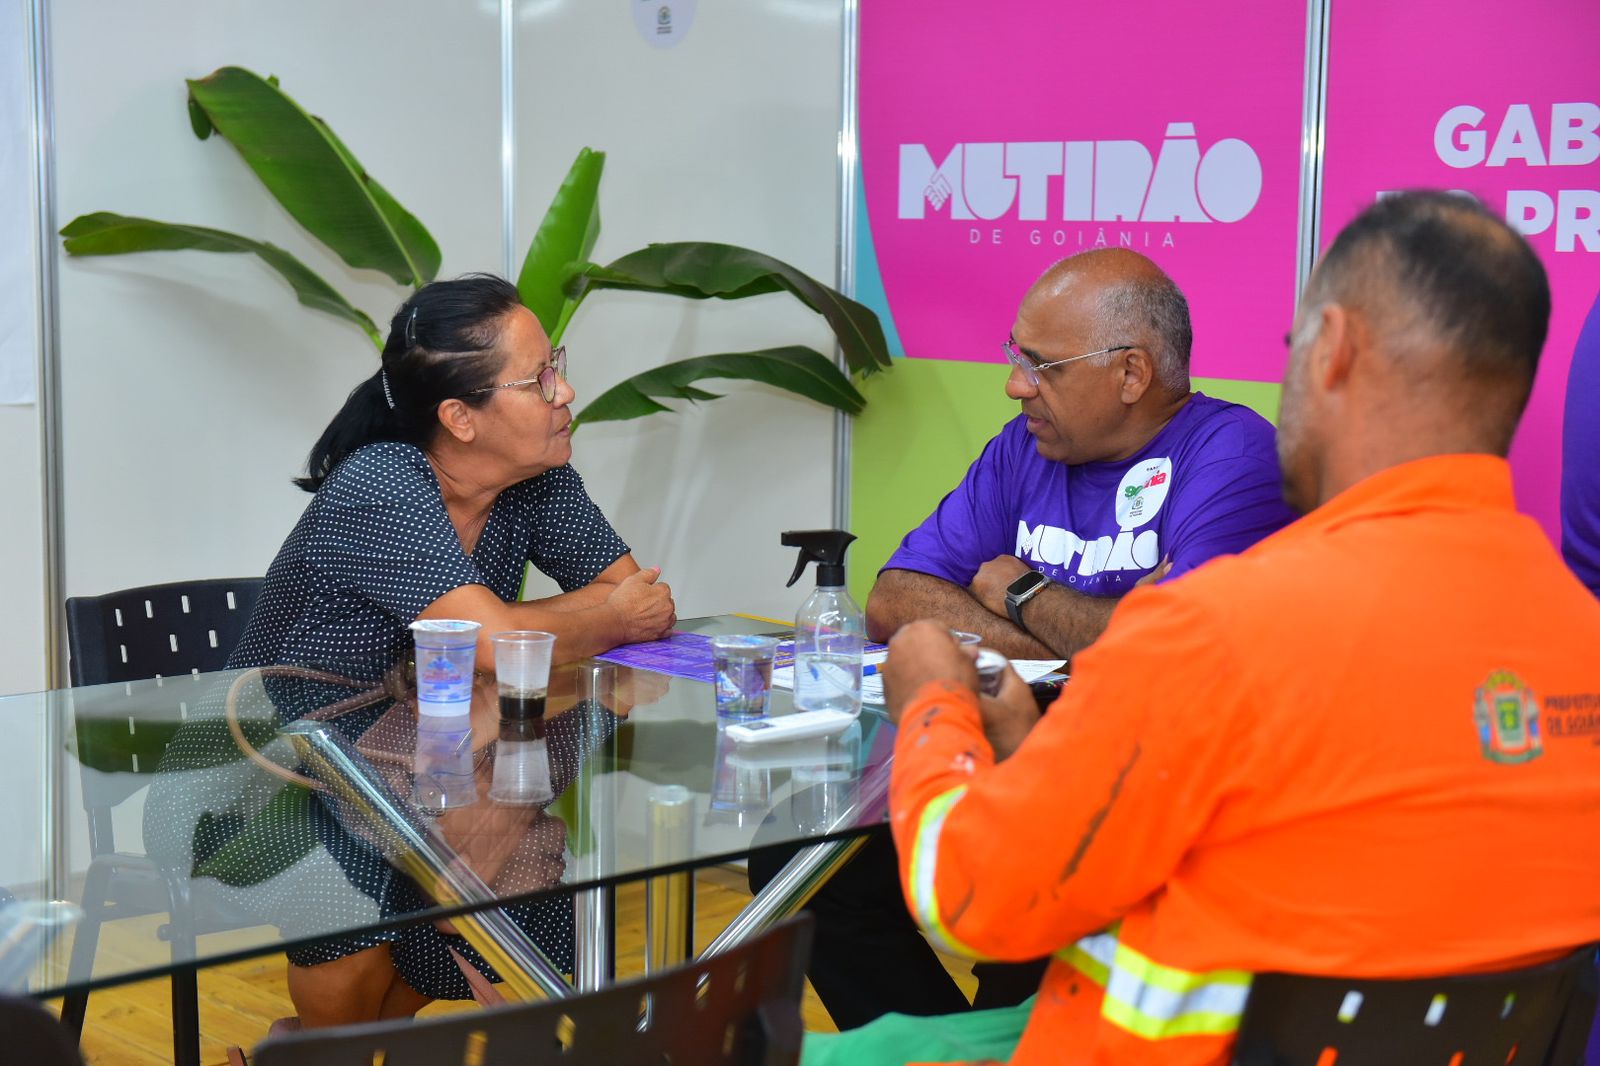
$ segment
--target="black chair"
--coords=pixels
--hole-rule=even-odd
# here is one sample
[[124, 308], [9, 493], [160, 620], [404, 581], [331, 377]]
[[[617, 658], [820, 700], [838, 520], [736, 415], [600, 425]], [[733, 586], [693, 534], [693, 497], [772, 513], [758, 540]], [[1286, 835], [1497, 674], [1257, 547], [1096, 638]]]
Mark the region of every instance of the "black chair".
[[[264, 582], [254, 578], [197, 581], [134, 588], [97, 597], [77, 597], [66, 600], [70, 680], [75, 687], [164, 678], [185, 679], [221, 669], [242, 634]], [[144, 734], [135, 734], [133, 722], [110, 743], [97, 743], [103, 735], [80, 716], [77, 749], [93, 856], [83, 888], [84, 917], [74, 937], [69, 973], [76, 980], [91, 973], [102, 922], [163, 912], [171, 917], [160, 933], [172, 943], [173, 959], [194, 958], [196, 936], [252, 923], [200, 906], [191, 899], [187, 871], [164, 870], [146, 856], [118, 853], [113, 835], [112, 809], [148, 785], [176, 725], [148, 723]], [[175, 970], [171, 979], [175, 1063], [184, 1066], [199, 1063], [198, 1001], [194, 969]], [[66, 996], [61, 1020], [75, 1038], [81, 1035], [88, 998], [86, 990]]]
[[263, 1042], [253, 1059], [256, 1066], [369, 1066], [380, 1052], [384, 1066], [519, 1066], [557, 1058], [566, 1066], [622, 1066], [629, 1063], [747, 1066], [785, 1066], [798, 1062], [803, 1031], [799, 1009], [812, 937], [812, 918], [803, 914], [779, 924], [759, 938], [716, 957], [570, 999], [497, 1008], [420, 1021], [385, 1022], [297, 1034]]
[[1555, 962], [1513, 972], [1408, 980], [1359, 980], [1266, 973], [1255, 977], [1234, 1053], [1233, 1066], [1561, 1066], [1583, 1066], [1587, 1039], [1596, 1008], [1596, 950], [1593, 944]]
[[183, 582], [134, 588], [95, 597], [76, 597], [66, 600], [70, 679], [74, 686], [141, 680], [220, 670], [239, 639], [264, 583], [260, 578]]
[[6, 995], [0, 997], [0, 1048], [5, 1049], [0, 1056], [5, 1062], [26, 1063], [30, 1066], [83, 1066], [72, 1036], [44, 1007], [27, 998]]

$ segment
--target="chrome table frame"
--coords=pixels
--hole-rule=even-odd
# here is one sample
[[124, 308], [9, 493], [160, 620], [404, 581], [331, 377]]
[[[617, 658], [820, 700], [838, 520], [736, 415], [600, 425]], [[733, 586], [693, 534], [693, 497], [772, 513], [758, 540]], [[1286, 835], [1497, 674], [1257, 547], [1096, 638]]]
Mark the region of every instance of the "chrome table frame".
[[[394, 861], [442, 906], [489, 904], [496, 898], [487, 885], [455, 858], [452, 848], [429, 828], [419, 826], [360, 756], [325, 723], [300, 721], [284, 730], [297, 752], [321, 782], [383, 834]], [[829, 824], [828, 834], [862, 825], [861, 833], [804, 847], [699, 955], [704, 959], [746, 942], [802, 908], [827, 880], [865, 845], [871, 825], [887, 801], [890, 764], [885, 762], [863, 778], [854, 802]], [[515, 998], [562, 998], [576, 994], [575, 989], [501, 906], [451, 917], [453, 925], [501, 976]], [[651, 972], [684, 961], [689, 951], [693, 901], [686, 871], [650, 879], [647, 890], [647, 969]], [[576, 992], [603, 987], [612, 978], [612, 889], [598, 886], [576, 894]], [[671, 837], [681, 829], [683, 798], [675, 795], [652, 803], [652, 846], [663, 863], [671, 863], [683, 844]], [[599, 875], [604, 865], [599, 846], [586, 874]]]

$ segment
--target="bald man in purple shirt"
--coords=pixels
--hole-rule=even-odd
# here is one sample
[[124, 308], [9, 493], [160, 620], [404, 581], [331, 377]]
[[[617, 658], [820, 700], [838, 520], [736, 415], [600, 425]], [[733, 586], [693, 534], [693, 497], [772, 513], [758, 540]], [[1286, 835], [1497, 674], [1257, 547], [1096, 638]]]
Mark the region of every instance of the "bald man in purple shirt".
[[1015, 658], [1069, 658], [1101, 634], [1119, 598], [1141, 582], [1179, 575], [1218, 555], [1240, 551], [1293, 519], [1282, 497], [1272, 425], [1250, 409], [1192, 392], [1188, 370], [1191, 330], [1186, 300], [1175, 284], [1149, 259], [1125, 249], [1082, 252], [1053, 265], [1026, 294], [1004, 348], [1013, 366], [1005, 388], [1022, 412], [990, 441], [963, 480], [889, 558], [867, 602], [868, 631], [875, 640], [886, 640], [904, 623], [929, 616], [982, 636], [984, 644]]
[[[1596, 296], [1577, 343], [1570, 368], [1565, 403], [1561, 496], [1562, 552], [1570, 568], [1596, 596], [1600, 596], [1600, 295]], [[1600, 1054], [1600, 1032], [1597, 1032], [1597, 1054]]]
[[[1560, 502], [1562, 531], [1561, 551], [1569, 567], [1594, 595], [1600, 598], [1600, 294], [1596, 295], [1579, 337], [1571, 363], [1564, 406], [1563, 453]], [[1600, 1066], [1600, 1014], [1596, 1017], [1588, 1044], [1587, 1061], [1592, 1066]]]
[[[1005, 388], [1022, 410], [985, 448], [963, 479], [889, 559], [867, 601], [868, 629], [875, 640], [885, 640], [907, 621], [931, 617], [981, 636], [984, 644], [1015, 658], [1070, 658], [1101, 634], [1121, 596], [1141, 582], [1180, 575], [1216, 556], [1241, 551], [1294, 517], [1283, 500], [1273, 426], [1250, 409], [1192, 392], [1189, 374], [1191, 329], [1186, 299], [1153, 262], [1129, 250], [1085, 252], [1051, 266], [1023, 299], [1005, 349], [1013, 367]], [[879, 839], [868, 843], [807, 905], [818, 918], [809, 977], [839, 1028], [853, 1028], [887, 1012], [936, 1015], [966, 1008], [967, 1001], [919, 933], [901, 897], [893, 844]], [[1016, 1005], [1037, 989], [1044, 962], [974, 964], [979, 1008]], [[753, 889], [773, 877], [784, 856], [757, 854], [749, 860]]]

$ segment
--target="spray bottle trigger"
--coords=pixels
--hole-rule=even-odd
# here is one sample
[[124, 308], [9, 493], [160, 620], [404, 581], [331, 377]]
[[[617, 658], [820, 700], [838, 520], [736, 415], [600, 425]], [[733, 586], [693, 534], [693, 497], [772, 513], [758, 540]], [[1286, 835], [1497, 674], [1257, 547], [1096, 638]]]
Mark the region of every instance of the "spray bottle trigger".
[[798, 581], [807, 565], [812, 560], [806, 551], [802, 550], [799, 555], [796, 566], [792, 574], [785, 587], [791, 587]]

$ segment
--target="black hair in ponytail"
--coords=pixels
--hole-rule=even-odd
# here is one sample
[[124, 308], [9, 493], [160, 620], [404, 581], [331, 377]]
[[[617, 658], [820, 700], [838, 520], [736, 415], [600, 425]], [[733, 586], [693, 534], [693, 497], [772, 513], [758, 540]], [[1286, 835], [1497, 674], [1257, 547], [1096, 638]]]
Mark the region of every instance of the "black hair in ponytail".
[[442, 401], [456, 397], [476, 407], [490, 397], [468, 395], [472, 390], [492, 385], [503, 361], [496, 348], [507, 314], [522, 304], [517, 288], [507, 280], [490, 274], [470, 274], [453, 280], [432, 282], [418, 290], [398, 309], [391, 321], [378, 372], [357, 385], [312, 448], [307, 461], [306, 476], [294, 480], [299, 487], [314, 493], [344, 458], [368, 443], [390, 440], [424, 446], [440, 428], [435, 412]]

